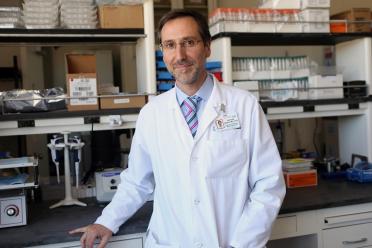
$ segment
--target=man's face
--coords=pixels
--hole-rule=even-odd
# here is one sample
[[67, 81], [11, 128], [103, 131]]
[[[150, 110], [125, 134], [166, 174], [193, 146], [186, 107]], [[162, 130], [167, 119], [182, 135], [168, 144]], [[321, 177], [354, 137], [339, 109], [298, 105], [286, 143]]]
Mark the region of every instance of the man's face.
[[178, 83], [185, 84], [192, 84], [201, 81], [205, 73], [205, 68], [204, 66], [206, 59], [210, 54], [210, 44], [204, 44], [198, 30], [198, 26], [195, 20], [190, 17], [182, 17], [170, 21], [165, 24], [161, 32], [161, 36], [163, 49], [163, 58], [168, 70], [174, 77]]

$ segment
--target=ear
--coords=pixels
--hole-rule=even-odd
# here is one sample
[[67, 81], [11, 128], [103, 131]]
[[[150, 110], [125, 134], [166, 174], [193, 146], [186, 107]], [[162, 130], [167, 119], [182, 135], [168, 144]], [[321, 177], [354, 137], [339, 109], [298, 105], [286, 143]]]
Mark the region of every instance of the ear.
[[210, 41], [206, 43], [205, 44], [204, 48], [205, 50], [207, 59], [211, 54], [211, 42]]

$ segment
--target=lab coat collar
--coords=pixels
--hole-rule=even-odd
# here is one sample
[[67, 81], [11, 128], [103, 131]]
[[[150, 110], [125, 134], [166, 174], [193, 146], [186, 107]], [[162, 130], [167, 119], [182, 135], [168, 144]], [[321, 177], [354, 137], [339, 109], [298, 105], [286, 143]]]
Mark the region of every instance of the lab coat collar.
[[[182, 123], [183, 129], [188, 130], [189, 138], [195, 142], [195, 143], [201, 138], [208, 127], [214, 120], [218, 115], [218, 111], [216, 107], [222, 104], [226, 105], [226, 101], [222, 93], [221, 88], [217, 79], [213, 75], [213, 87], [211, 95], [208, 100], [201, 116], [199, 123], [198, 130], [194, 138], [190, 133], [187, 124], [184, 120]], [[179, 115], [177, 119], [182, 120], [183, 116], [177, 100], [175, 88], [172, 88], [169, 93], [170, 95], [168, 107], [173, 110], [176, 115]]]
[[210, 97], [206, 105], [200, 118], [199, 123], [198, 129], [194, 139], [196, 143], [200, 138], [201, 138], [209, 126], [215, 119], [218, 115], [218, 106], [221, 106], [221, 104], [226, 105], [226, 99], [224, 99], [218, 80], [213, 76], [213, 80], [214, 84], [212, 92]]

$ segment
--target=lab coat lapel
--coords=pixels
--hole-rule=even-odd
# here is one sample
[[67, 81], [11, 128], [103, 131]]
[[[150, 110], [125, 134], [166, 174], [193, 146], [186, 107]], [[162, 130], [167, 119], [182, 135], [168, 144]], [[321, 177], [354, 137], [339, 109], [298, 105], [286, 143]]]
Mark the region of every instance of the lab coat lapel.
[[215, 107], [222, 103], [226, 105], [226, 101], [223, 99], [221, 89], [219, 86], [219, 82], [217, 81], [215, 77], [213, 77], [214, 84], [212, 92], [210, 97], [206, 105], [199, 121], [199, 124], [197, 132], [195, 138], [195, 143], [201, 138], [211, 123], [215, 120], [218, 115], [218, 109]]
[[168, 103], [170, 114], [171, 120], [168, 121], [173, 122], [174, 122], [176, 126], [176, 128], [179, 132], [179, 136], [181, 137], [182, 143], [191, 149], [193, 145], [194, 141], [194, 139], [191, 133], [183, 115], [181, 111], [181, 109], [177, 100], [175, 87], [173, 88], [169, 98], [169, 105]]

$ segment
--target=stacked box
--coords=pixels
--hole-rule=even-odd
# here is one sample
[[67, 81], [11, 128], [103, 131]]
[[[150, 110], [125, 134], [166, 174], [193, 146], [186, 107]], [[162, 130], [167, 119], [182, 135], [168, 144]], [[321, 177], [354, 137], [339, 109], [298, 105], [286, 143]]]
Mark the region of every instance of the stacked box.
[[69, 97], [77, 97], [69, 100], [67, 107], [69, 111], [92, 110], [98, 109], [98, 94], [106, 89], [114, 86], [113, 79], [113, 68], [111, 51], [104, 51], [83, 51], [71, 53], [65, 55], [65, 61], [67, 89], [67, 93]]
[[317, 8], [319, 9], [306, 9], [301, 11], [300, 13], [300, 17], [303, 22], [303, 32], [314, 33], [329, 33], [330, 31], [330, 24], [329, 26], [330, 14], [329, 9], [325, 8], [326, 9], [321, 9]]
[[100, 97], [100, 108], [103, 109], [114, 109], [135, 108], [141, 108], [146, 104], [147, 100], [147, 95], [118, 94], [116, 95], [104, 96], [104, 95]]
[[352, 8], [350, 10], [333, 15], [331, 17], [332, 20], [347, 20], [347, 32], [370, 32], [371, 30], [370, 23], [371, 17], [371, 13], [369, 8]]
[[144, 28], [144, 22], [143, 5], [100, 5], [99, 8], [99, 16], [100, 24], [101, 28], [114, 28], [112, 29], [121, 28]]
[[283, 173], [285, 181], [287, 188], [307, 187], [308, 186], [316, 186], [317, 184], [317, 171], [314, 169], [311, 170], [295, 172], [285, 172]]

